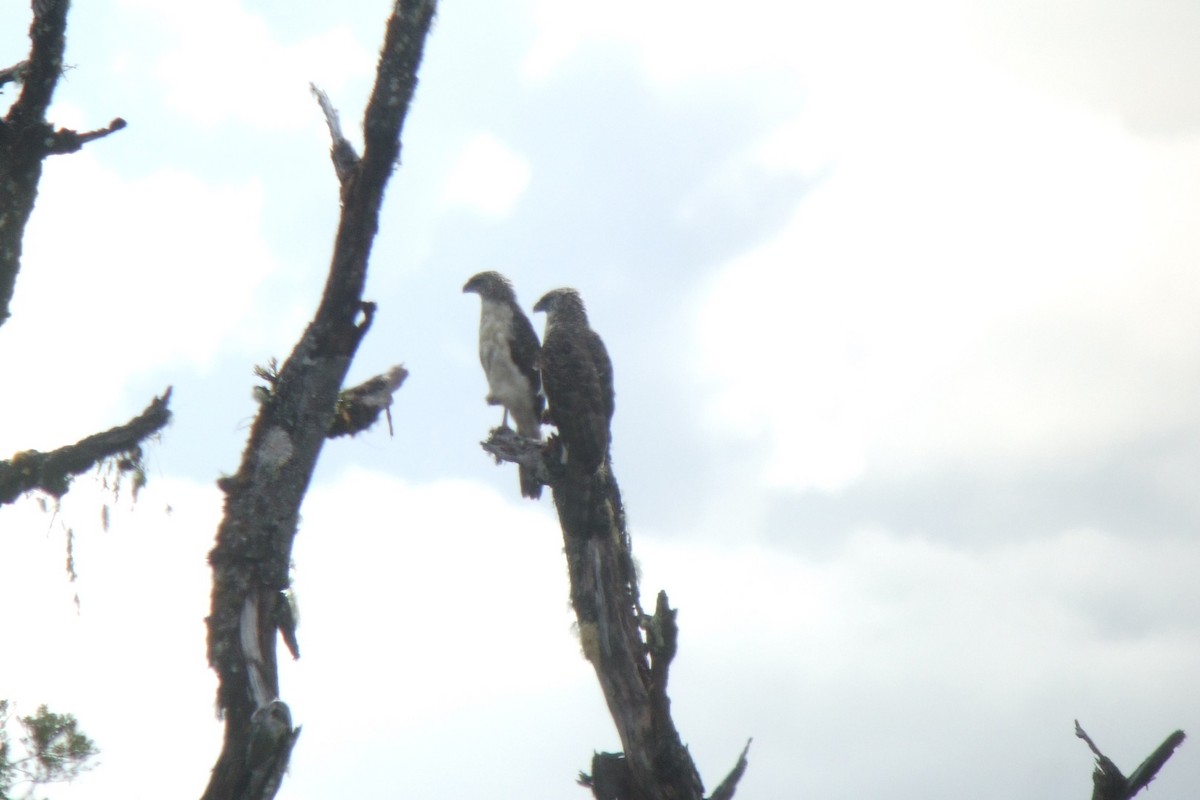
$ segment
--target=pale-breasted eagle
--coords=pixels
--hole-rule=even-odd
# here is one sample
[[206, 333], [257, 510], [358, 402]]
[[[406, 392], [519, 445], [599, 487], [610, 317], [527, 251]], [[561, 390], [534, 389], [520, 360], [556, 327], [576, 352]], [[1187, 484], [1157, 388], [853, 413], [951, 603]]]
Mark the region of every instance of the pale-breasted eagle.
[[543, 386], [549, 405], [548, 420], [556, 426], [565, 447], [567, 463], [579, 465], [588, 473], [596, 471], [607, 458], [610, 438], [610, 425], [614, 410], [613, 369], [604, 342], [590, 327], [583, 301], [575, 289], [561, 288], [550, 291], [538, 301], [533, 310], [547, 314], [541, 360]]
[[[463, 293], [478, 293], [482, 299], [479, 335], [479, 356], [489, 385], [488, 404], [504, 406], [503, 426], [507, 426], [510, 413], [516, 424], [517, 433], [524, 437], [541, 440], [541, 417], [545, 402], [542, 394], [538, 363], [540, 349], [537, 336], [528, 318], [518, 306], [512, 285], [506, 277], [496, 271], [484, 271], [470, 278], [463, 288]], [[519, 471], [522, 496], [537, 498], [541, 496], [541, 485], [532, 469], [522, 466]]]

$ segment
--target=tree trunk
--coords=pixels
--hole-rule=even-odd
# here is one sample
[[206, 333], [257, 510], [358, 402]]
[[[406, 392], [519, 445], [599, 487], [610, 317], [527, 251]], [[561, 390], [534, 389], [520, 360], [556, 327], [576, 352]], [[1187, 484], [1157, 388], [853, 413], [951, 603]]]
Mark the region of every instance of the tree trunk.
[[[503, 428], [494, 429], [482, 448], [497, 458], [527, 466], [551, 486], [563, 534], [571, 592], [583, 653], [593, 666], [622, 743], [623, 754], [595, 753], [591, 775], [581, 774], [579, 783], [590, 787], [598, 800], [701, 800], [705, 792], [699, 773], [673, 722], [667, 688], [670, 665], [676, 651], [678, 629], [665, 592], [658, 593], [654, 615], [646, 615], [641, 607], [636, 571], [619, 488], [608, 457], [594, 473], [573, 462], [563, 465], [562, 443], [552, 436], [544, 448]], [[734, 768], [713, 794], [713, 800], [730, 800], [746, 767], [747, 744]]]
[[261, 405], [237, 474], [219, 482], [226, 495], [225, 512], [210, 559], [214, 578], [208, 640], [209, 661], [219, 677], [218, 706], [225, 721], [225, 742], [203, 797], [207, 800], [266, 800], [276, 793], [300, 728], [293, 728], [289, 707], [280, 699], [275, 649], [276, 631], [282, 631], [294, 653], [298, 653], [287, 594], [289, 564], [300, 508], [325, 438], [345, 432], [335, 424], [341, 387], [359, 343], [371, 324], [375, 305], [361, 299], [384, 190], [400, 152], [399, 136], [416, 84], [416, 75], [436, 4], [433, 0], [397, 0], [389, 19], [375, 84], [364, 119], [365, 145], [361, 159], [343, 135], [327, 98], [317, 93], [333, 135], [332, 156], [341, 186], [342, 213], [329, 275], [317, 313], [290, 356], [260, 395]]

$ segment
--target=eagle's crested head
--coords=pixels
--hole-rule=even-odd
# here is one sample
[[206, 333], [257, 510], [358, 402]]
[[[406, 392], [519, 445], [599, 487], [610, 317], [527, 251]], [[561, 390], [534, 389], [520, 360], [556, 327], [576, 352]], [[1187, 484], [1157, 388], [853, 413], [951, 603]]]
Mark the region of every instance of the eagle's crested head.
[[516, 302], [515, 294], [512, 284], [507, 277], [497, 271], [485, 271], [472, 276], [464, 285], [462, 291], [466, 293], [475, 293], [486, 299], [498, 301]]
[[546, 312], [549, 318], [560, 316], [582, 319], [586, 321], [586, 311], [582, 298], [575, 289], [565, 287], [552, 290], [544, 295], [533, 307], [533, 312]]

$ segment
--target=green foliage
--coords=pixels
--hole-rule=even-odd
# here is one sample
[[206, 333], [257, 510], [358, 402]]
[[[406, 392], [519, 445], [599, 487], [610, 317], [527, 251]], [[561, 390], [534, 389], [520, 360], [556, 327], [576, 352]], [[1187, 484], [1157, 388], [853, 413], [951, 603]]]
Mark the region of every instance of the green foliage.
[[[0, 800], [32, 799], [36, 787], [54, 782], [69, 781], [93, 766], [89, 763], [99, 752], [93, 741], [79, 730], [77, 721], [73, 715], [51, 713], [45, 705], [39, 706], [36, 714], [29, 716], [17, 716], [16, 720], [23, 732], [14, 748], [10, 735], [9, 723], [12, 716], [12, 707], [9, 701], [0, 699]], [[13, 786], [28, 785], [22, 794], [13, 795]]]

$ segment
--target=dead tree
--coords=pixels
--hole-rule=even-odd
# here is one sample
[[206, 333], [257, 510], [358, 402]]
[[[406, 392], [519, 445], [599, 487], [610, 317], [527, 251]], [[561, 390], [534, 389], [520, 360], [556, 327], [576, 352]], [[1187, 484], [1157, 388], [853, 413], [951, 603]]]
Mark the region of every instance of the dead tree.
[[[45, 117], [63, 68], [68, 0], [35, 0], [29, 35], [31, 45], [28, 59], [0, 70], [0, 92], [9, 84], [20, 84], [20, 93], [0, 122], [0, 327], [7, 319], [21, 260], [25, 229], [36, 202], [43, 162], [50, 155], [77, 152], [85, 144], [124, 128], [126, 123], [118, 117], [103, 128], [85, 132], [53, 127]], [[143, 474], [141, 465], [142, 443], [165, 427], [170, 419], [170, 389], [151, 401], [142, 413], [127, 423], [48, 452], [25, 450], [0, 463], [0, 504], [8, 504], [30, 491], [39, 490], [57, 499], [67, 492], [72, 478], [108, 460], [120, 471], [135, 473], [135, 483]]]
[[1075, 725], [1076, 736], [1084, 741], [1096, 757], [1096, 765], [1093, 772], [1093, 800], [1129, 800], [1149, 785], [1163, 766], [1186, 737], [1182, 730], [1175, 731], [1154, 750], [1134, 771], [1130, 776], [1126, 777], [1111, 759], [1104, 755], [1076, 720]]
[[328, 278], [316, 314], [281, 368], [260, 371], [268, 384], [259, 391], [260, 406], [237, 474], [219, 481], [225, 497], [225, 511], [210, 558], [214, 582], [208, 628], [208, 658], [219, 679], [217, 703], [225, 724], [223, 747], [203, 797], [207, 800], [263, 800], [275, 796], [299, 732], [279, 691], [276, 651], [276, 633], [281, 632], [294, 657], [299, 653], [288, 595], [290, 558], [301, 504], [326, 437], [352, 433], [376, 418], [406, 374], [399, 366], [357, 388], [340, 391], [358, 345], [369, 328], [376, 307], [362, 298], [368, 263], [384, 191], [400, 153], [400, 133], [415, 89], [417, 71], [435, 10], [435, 0], [396, 0], [387, 25], [375, 83], [364, 118], [364, 146], [361, 158], [343, 134], [329, 99], [315, 90], [334, 139], [330, 154], [340, 183], [341, 216]]
[[[294, 658], [300, 654], [288, 595], [288, 569], [299, 509], [325, 439], [360, 432], [385, 413], [407, 373], [396, 366], [352, 389], [340, 389], [376, 307], [361, 297], [383, 194], [400, 152], [399, 136], [415, 89], [416, 74], [436, 6], [435, 0], [395, 0], [364, 122], [364, 148], [361, 158], [342, 133], [331, 103], [317, 92], [333, 138], [331, 153], [340, 184], [342, 213], [329, 275], [318, 310], [283, 367], [261, 369], [260, 406], [238, 473], [219, 482], [226, 495], [225, 512], [210, 559], [214, 576], [208, 643], [209, 662], [219, 677], [218, 704], [225, 721], [225, 741], [204, 796], [208, 800], [263, 800], [276, 794], [299, 731], [279, 693], [275, 640], [278, 631]], [[594, 753], [590, 774], [579, 778], [600, 800], [700, 800], [705, 793], [698, 772], [671, 718], [667, 682], [679, 635], [674, 611], [661, 591], [652, 616], [642, 610], [620, 491], [608, 460], [593, 472], [564, 466], [559, 442], [553, 437], [544, 447], [498, 429], [483, 447], [497, 457], [531, 466], [552, 490], [564, 538], [571, 588], [583, 652], [594, 667], [622, 743], [623, 753]], [[25, 227], [35, 203], [44, 158], [73, 151], [126, 126], [119, 117], [105, 127], [83, 133], [51, 126], [44, 118], [62, 69], [68, 0], [33, 0], [30, 58], [0, 71], [0, 88], [19, 82], [21, 94], [0, 122], [0, 326], [6, 320], [19, 268]], [[169, 421], [169, 389], [130, 422], [50, 452], [26, 451], [0, 464], [0, 504], [34, 489], [61, 497], [73, 476], [110, 457], [122, 468], [137, 469], [141, 444]], [[1128, 800], [1146, 787], [1185, 738], [1181, 730], [1172, 734], [1127, 778], [1077, 725], [1077, 733], [1096, 755], [1093, 800]], [[731, 772], [711, 794], [709, 800], [730, 800], [747, 766], [748, 743]]]
[[[583, 653], [595, 671], [622, 744], [622, 753], [594, 753], [590, 774], [580, 773], [579, 784], [590, 787], [596, 800], [703, 800], [704, 788], [698, 771], [673, 722], [667, 688], [669, 669], [676, 652], [678, 628], [665, 591], [659, 591], [653, 615], [647, 615], [642, 608], [626, 519], [618, 485], [608, 458], [593, 472], [563, 462], [561, 441], [553, 435], [544, 447], [498, 427], [482, 447], [498, 459], [522, 463], [536, 471], [551, 488], [564, 539], [571, 593]], [[710, 796], [710, 800], [730, 800], [747, 766], [748, 742], [730, 773]]]

